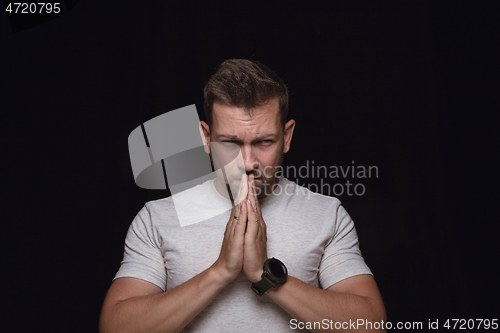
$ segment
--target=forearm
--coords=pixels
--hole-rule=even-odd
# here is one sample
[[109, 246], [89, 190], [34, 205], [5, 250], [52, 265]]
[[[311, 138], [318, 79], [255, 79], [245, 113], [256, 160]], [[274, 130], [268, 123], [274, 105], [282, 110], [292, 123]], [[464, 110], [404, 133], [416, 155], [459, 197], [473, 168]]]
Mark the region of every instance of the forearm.
[[162, 293], [148, 296], [144, 296], [132, 297], [119, 302], [110, 307], [108, 311], [102, 315], [100, 329], [102, 333], [121, 332], [119, 333], [138, 332], [178, 332], [183, 328], [200, 312], [210, 303], [213, 299], [228, 283], [223, 281], [218, 273], [211, 267], [203, 272], [177, 287]]
[[[349, 320], [355, 321], [360, 318], [373, 322], [378, 321], [385, 320], [385, 312], [383, 308], [373, 300], [367, 297], [348, 293], [342, 293], [324, 290], [312, 286], [293, 277], [289, 276], [287, 282], [275, 289], [272, 288], [266, 292], [271, 299], [285, 310], [294, 318], [301, 322], [321, 322], [324, 318], [334, 322], [349, 322]], [[355, 332], [362, 332], [359, 329]]]

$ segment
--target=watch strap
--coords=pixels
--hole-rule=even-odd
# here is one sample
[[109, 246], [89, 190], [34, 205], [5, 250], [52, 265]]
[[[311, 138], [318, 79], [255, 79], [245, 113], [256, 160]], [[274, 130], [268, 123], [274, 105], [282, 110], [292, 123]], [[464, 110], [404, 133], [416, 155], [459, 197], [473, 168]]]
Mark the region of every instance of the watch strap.
[[260, 296], [261, 296], [268, 290], [276, 285], [276, 283], [271, 281], [265, 276], [263, 276], [261, 280], [256, 283], [252, 283], [252, 287], [251, 285], [252, 290]]

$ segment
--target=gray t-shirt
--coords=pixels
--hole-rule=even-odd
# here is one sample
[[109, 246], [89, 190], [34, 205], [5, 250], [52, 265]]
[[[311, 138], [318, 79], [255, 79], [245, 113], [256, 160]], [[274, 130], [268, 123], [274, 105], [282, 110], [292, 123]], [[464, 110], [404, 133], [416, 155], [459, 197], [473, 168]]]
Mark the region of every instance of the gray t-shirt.
[[[263, 217], [267, 227], [267, 247], [268, 257], [277, 257], [287, 266], [288, 274], [318, 288], [325, 289], [346, 278], [361, 274], [372, 274], [361, 255], [354, 223], [338, 199], [314, 193], [284, 178], [280, 178], [279, 184], [273, 193], [260, 201]], [[115, 277], [133, 277], [149, 281], [164, 290], [170, 290], [185, 282], [210, 267], [218, 259], [226, 225], [229, 219], [231, 208], [231, 202], [217, 192], [212, 180], [187, 190], [183, 194], [192, 199], [194, 214], [205, 207], [218, 207], [223, 213], [202, 222], [181, 227], [171, 197], [149, 202], [141, 209], [133, 221], [126, 237], [124, 257], [120, 268]], [[251, 283], [242, 272], [239, 277], [222, 290], [207, 307], [203, 310], [184, 328], [183, 332], [281, 332], [300, 331], [290, 329], [291, 316], [275, 303], [265, 294], [260, 298], [250, 288]]]

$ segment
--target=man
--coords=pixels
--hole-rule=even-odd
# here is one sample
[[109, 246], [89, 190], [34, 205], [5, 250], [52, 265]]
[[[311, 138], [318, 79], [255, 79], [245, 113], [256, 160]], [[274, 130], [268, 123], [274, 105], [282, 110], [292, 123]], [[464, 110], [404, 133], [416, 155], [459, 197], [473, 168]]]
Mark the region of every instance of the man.
[[335, 328], [334, 323], [345, 324], [336, 327], [349, 330], [345, 323], [362, 319], [373, 323], [385, 320], [385, 310], [376, 284], [360, 253], [354, 224], [337, 199], [310, 192], [283, 177], [277, 177], [276, 172], [290, 146], [295, 124], [294, 120], [286, 121], [288, 106], [288, 91], [282, 80], [265, 65], [250, 60], [228, 60], [222, 64], [206, 85], [204, 93], [204, 107], [208, 123], [202, 121], [200, 126], [206, 152], [213, 154], [211, 143], [219, 142], [223, 145], [236, 145], [240, 149], [245, 171], [243, 177], [230, 180], [233, 185], [236, 181], [240, 190], [233, 207], [228, 199], [221, 177], [183, 192], [203, 204], [228, 208], [225, 213], [196, 224], [180, 227], [171, 198], [148, 202], [135, 218], [127, 235], [124, 259], [104, 302], [100, 324], [100, 332], [178, 332], [182, 330], [197, 332], [283, 332], [325, 328]]

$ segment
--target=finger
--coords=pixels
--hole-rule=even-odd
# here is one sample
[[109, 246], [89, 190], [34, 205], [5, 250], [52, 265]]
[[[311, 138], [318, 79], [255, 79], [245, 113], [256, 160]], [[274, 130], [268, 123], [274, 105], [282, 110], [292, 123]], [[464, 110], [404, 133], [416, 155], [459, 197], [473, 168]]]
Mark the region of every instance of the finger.
[[259, 200], [258, 201], [257, 189], [255, 185], [253, 178], [252, 180], [253, 184], [252, 185], [254, 201], [254, 209], [256, 213], [257, 218], [259, 222], [263, 222], [264, 221], [263, 219], [262, 212]]
[[262, 218], [260, 220], [259, 227], [258, 236], [263, 235], [267, 240], [267, 228], [266, 224]]
[[250, 204], [250, 199], [247, 199], [247, 205], [251, 208], [248, 211], [248, 221], [247, 225], [246, 236], [250, 238], [251, 239], [255, 239], [256, 236], [258, 232], [259, 226], [258, 219], [256, 222], [257, 216], [254, 210], [250, 207], [251, 203]]
[[234, 228], [238, 221], [240, 216], [241, 208], [240, 204], [236, 205], [235, 205], [231, 211], [230, 220], [232, 231], [234, 231]]
[[264, 223], [263, 214], [260, 204], [259, 200], [257, 198], [256, 203], [256, 207], [255, 209], [257, 214], [259, 218], [259, 221], [262, 223]]
[[237, 217], [237, 221], [238, 220], [241, 213], [241, 205], [237, 204], [239, 205], [236, 205], [234, 210], [234, 214], [233, 219], [235, 215]]
[[231, 230], [231, 235], [234, 235], [235, 230], [241, 217], [241, 204], [237, 205], [235, 205], [231, 211], [231, 217], [228, 219], [231, 221], [230, 232]]
[[243, 173], [237, 195], [235, 201], [235, 205], [236, 205], [240, 203], [247, 197], [248, 193], [248, 189], [246, 185], [248, 181], [248, 178], [246, 172], [244, 175]]
[[244, 200], [241, 204], [241, 208], [238, 220], [235, 224], [235, 235], [244, 235], [245, 233], [245, 229], [247, 224], [248, 208], [245, 201]]
[[[254, 180], [254, 175], [250, 175], [248, 185], [248, 199], [250, 199], [251, 207], [248, 208], [254, 209], [252, 210], [255, 212], [256, 212], [258, 201], [256, 194], [256, 192]], [[257, 213], [256, 216], [258, 217]]]
[[232, 206], [234, 207], [231, 209], [228, 221], [226, 225], [226, 233], [228, 232], [232, 232], [234, 228], [234, 217], [236, 213], [236, 206]]
[[[257, 237], [261, 234], [266, 235], [267, 233], [267, 228], [263, 218], [262, 211], [261, 209], [259, 199], [258, 201], [257, 189], [255, 185], [253, 175], [251, 175], [252, 187], [252, 195], [248, 197], [253, 197], [255, 217], [254, 219], [257, 223], [259, 225], [257, 233]], [[251, 221], [250, 217], [249, 216], [249, 221]]]

